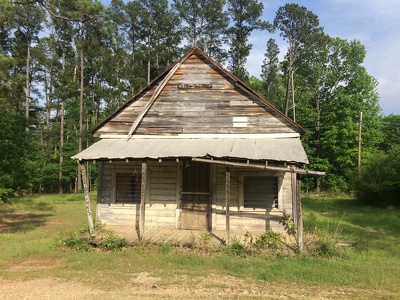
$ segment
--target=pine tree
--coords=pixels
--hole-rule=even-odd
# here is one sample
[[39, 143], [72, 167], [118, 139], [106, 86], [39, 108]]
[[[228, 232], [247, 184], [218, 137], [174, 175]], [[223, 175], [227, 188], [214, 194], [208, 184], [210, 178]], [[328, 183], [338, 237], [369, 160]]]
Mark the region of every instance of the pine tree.
[[268, 23], [260, 19], [263, 11], [263, 3], [260, 3], [256, 0], [228, 0], [228, 13], [233, 24], [233, 26], [229, 27], [228, 31], [230, 43], [229, 55], [230, 65], [230, 70], [242, 80], [247, 81], [248, 77], [248, 73], [245, 68], [245, 64], [252, 48], [252, 44], [248, 44], [248, 40], [251, 34], [255, 30], [262, 30], [271, 27]]

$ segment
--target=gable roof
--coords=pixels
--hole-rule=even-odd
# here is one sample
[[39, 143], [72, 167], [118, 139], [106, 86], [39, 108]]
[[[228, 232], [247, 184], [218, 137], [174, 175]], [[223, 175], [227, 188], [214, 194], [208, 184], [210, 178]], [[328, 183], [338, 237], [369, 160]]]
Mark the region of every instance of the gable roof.
[[207, 54], [197, 47], [193, 47], [174, 64], [168, 68], [148, 85], [129, 99], [115, 111], [94, 127], [90, 132], [94, 134], [111, 121], [126, 109], [128, 109], [130, 105], [137, 101], [147, 94], [152, 92], [154, 93], [141, 112], [135, 119], [131, 120], [132, 124], [128, 136], [130, 137], [142, 120], [142, 119], [163, 90], [166, 84], [176, 72], [180, 66], [182, 66], [192, 55], [196, 55], [204, 59], [224, 76], [230, 80], [238, 90], [252, 98], [256, 99], [266, 107], [276, 116], [284, 120], [288, 125], [292, 127], [294, 131], [302, 135], [306, 132], [301, 126], [285, 115], [269, 102], [263, 98], [242, 81], [210, 57]]
[[285, 162], [304, 165], [309, 162], [299, 137], [306, 132], [301, 126], [286, 116], [239, 79], [195, 46], [189, 50], [181, 59], [167, 69], [142, 90], [127, 101], [91, 131], [102, 139], [71, 158], [81, 160], [112, 160], [180, 158], [205, 159], [223, 159], [256, 160]]

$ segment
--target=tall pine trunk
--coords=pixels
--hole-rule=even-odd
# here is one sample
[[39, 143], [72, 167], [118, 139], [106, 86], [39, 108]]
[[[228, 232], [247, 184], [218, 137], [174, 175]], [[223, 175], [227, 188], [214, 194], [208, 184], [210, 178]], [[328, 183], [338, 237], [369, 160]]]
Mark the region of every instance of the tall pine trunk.
[[[80, 56], [80, 98], [79, 119], [79, 129], [78, 148], [78, 152], [82, 152], [82, 146], [83, 124], [83, 109], [84, 77], [84, 68], [83, 47], [83, 38], [81, 35]], [[81, 166], [81, 165], [82, 164], [78, 164], [77, 181], [77, 188], [78, 192], [82, 190]]]
[[[64, 156], [63, 158], [64, 142], [64, 99], [62, 98], [59, 100], [61, 101], [60, 116], [60, 139], [59, 154], [60, 152], [59, 161], [59, 176], [58, 180], [59, 184], [59, 194], [62, 194], [63, 192], [62, 178], [63, 174], [63, 164]], [[65, 47], [63, 47], [62, 62], [62, 77], [64, 80], [65, 72]]]
[[[27, 49], [26, 68], [26, 77], [25, 104], [26, 108], [25, 111], [25, 115], [27, 119], [29, 118], [30, 104], [30, 70], [31, 50], [31, 43], [29, 38], [28, 40], [27, 45]], [[29, 127], [27, 127], [26, 130], [27, 132], [29, 129]]]

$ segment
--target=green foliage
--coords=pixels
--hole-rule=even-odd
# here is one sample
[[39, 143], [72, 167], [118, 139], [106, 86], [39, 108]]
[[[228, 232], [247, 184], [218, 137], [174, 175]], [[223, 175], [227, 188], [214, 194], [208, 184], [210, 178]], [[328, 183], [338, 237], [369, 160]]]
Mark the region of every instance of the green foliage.
[[393, 206], [400, 207], [400, 146], [394, 146], [387, 154], [383, 153], [379, 153], [375, 156], [370, 158], [363, 166], [361, 170], [360, 177], [355, 176], [355, 189], [357, 198], [360, 202], [376, 206]]
[[236, 238], [232, 240], [228, 246], [226, 246], [226, 250], [225, 250], [229, 255], [241, 257], [246, 257], [247, 253], [246, 248], [246, 246], [237, 239]]
[[12, 189], [9, 189], [0, 187], [0, 201], [4, 203], [9, 203], [10, 201], [10, 199], [12, 195]]
[[274, 250], [276, 250], [281, 246], [282, 242], [282, 237], [280, 233], [272, 231], [273, 230], [268, 230], [257, 238], [255, 242], [255, 246], [258, 248], [266, 248], [264, 247]]
[[113, 236], [109, 237], [97, 244], [97, 247], [103, 250], [108, 251], [118, 251], [122, 250], [128, 246], [128, 245], [127, 241], [123, 238], [111, 237]]
[[69, 248], [76, 251], [90, 251], [96, 248], [105, 251], [119, 251], [124, 249], [128, 247], [127, 239], [121, 238], [110, 232], [106, 232], [96, 227], [97, 235], [94, 240], [90, 237], [87, 236], [88, 228], [84, 228], [84, 229], [74, 233], [69, 233], [64, 237], [63, 233], [56, 245]]
[[256, 0], [250, 0], [246, 1], [238, 0], [228, 0], [228, 14], [231, 19], [232, 26], [227, 29], [227, 32], [230, 37], [229, 46], [229, 54], [230, 68], [233, 74], [246, 82], [248, 81], [248, 73], [244, 66], [253, 44], [247, 44], [251, 33], [255, 30], [263, 30], [269, 28], [270, 24], [261, 20], [261, 17], [264, 5]]
[[163, 254], [165, 254], [169, 253], [172, 249], [172, 245], [171, 241], [167, 240], [168, 241], [165, 241], [160, 245], [159, 252]]
[[297, 231], [297, 227], [292, 218], [290, 214], [289, 214], [284, 211], [283, 214], [282, 218], [280, 219], [279, 223], [283, 225], [285, 230], [288, 235], [295, 235]]
[[88, 251], [92, 249], [92, 248], [88, 242], [88, 238], [77, 238], [74, 236], [68, 236], [70, 237], [63, 238], [61, 239], [60, 244], [61, 245], [69, 248], [76, 251]]
[[396, 115], [390, 114], [390, 115], [382, 117], [382, 129], [384, 137], [384, 138], [381, 143], [380, 147], [383, 151], [387, 152], [390, 148], [400, 146], [400, 115]]
[[0, 160], [0, 187], [5, 192], [10, 190], [14, 192], [19, 193], [28, 188], [30, 179], [29, 168], [27, 168], [31, 148], [30, 137], [26, 130], [27, 125], [27, 119], [21, 114], [8, 111], [4, 109], [0, 109], [0, 151], [1, 155]]

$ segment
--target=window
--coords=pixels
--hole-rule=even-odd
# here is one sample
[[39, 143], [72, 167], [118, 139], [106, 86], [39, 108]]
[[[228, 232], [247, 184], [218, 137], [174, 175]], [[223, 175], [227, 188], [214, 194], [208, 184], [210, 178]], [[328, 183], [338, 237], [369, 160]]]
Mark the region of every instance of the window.
[[139, 173], [129, 174], [131, 173], [116, 173], [116, 203], [140, 203], [141, 195], [141, 174]]
[[270, 210], [278, 207], [278, 177], [266, 176], [243, 176], [243, 208], [263, 209]]

